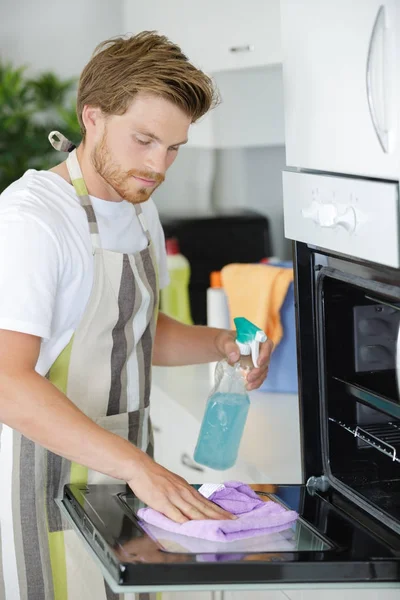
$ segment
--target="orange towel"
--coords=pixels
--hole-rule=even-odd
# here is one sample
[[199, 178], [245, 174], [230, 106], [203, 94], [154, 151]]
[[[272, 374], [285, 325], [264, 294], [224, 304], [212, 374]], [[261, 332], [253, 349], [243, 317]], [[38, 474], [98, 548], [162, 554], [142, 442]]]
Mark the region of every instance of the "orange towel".
[[293, 269], [261, 264], [231, 264], [224, 267], [221, 271], [223, 287], [227, 296], [233, 328], [233, 319], [242, 315], [264, 331], [270, 339], [274, 342], [275, 346], [279, 344], [283, 334], [283, 330], [280, 317], [280, 311], [290, 284], [293, 280]]

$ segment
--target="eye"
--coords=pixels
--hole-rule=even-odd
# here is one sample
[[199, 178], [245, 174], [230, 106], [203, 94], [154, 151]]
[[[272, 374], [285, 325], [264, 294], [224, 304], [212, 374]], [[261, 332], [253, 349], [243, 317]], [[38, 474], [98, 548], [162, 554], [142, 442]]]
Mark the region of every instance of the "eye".
[[179, 150], [179, 146], [173, 146], [169, 148], [170, 151], [177, 152]]
[[146, 146], [150, 144], [152, 142], [149, 140], [144, 140], [137, 137], [135, 138], [137, 142], [141, 145]]

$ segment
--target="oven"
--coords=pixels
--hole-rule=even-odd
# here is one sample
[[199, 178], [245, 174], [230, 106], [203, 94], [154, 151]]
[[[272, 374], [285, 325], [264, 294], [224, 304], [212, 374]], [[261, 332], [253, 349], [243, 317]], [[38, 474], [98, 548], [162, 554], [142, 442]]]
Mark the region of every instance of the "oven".
[[[400, 535], [400, 295], [398, 185], [392, 182], [370, 181], [308, 173], [289, 171], [284, 173], [286, 232], [294, 241], [296, 276], [298, 360], [302, 424], [303, 456], [308, 483], [317, 487], [332, 488], [395, 533]], [[351, 228], [344, 217], [352, 210]]]

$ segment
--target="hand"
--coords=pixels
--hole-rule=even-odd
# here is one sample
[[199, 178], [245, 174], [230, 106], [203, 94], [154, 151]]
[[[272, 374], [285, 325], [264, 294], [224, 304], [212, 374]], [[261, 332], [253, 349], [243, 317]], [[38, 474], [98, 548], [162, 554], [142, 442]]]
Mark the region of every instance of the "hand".
[[247, 375], [247, 386], [246, 386], [249, 391], [259, 388], [262, 384], [266, 378], [268, 373], [270, 360], [274, 345], [271, 340], [267, 339], [266, 341], [260, 344], [259, 348], [258, 367], [254, 367]]
[[[272, 341], [269, 339], [259, 345], [258, 367], [253, 367], [247, 376], [247, 383], [246, 387], [248, 391], [259, 388], [267, 377], [270, 360], [274, 345]], [[228, 362], [232, 364], [236, 363], [240, 357], [240, 351], [235, 341], [237, 332], [228, 330], [221, 330], [215, 338], [215, 342], [217, 349], [222, 356], [227, 358]]]
[[137, 497], [150, 507], [160, 512], [177, 523], [183, 523], [189, 520], [216, 519], [221, 520], [237, 518], [227, 512], [201, 495], [184, 479], [161, 466], [144, 453], [140, 451], [140, 455], [134, 465], [135, 475], [127, 483]]

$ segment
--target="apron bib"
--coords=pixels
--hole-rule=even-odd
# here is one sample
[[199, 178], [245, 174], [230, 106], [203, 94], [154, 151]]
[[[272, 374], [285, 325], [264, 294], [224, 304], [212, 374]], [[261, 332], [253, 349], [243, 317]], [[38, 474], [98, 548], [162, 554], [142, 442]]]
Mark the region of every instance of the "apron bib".
[[[80, 410], [102, 427], [123, 437], [151, 455], [153, 451], [153, 441], [149, 416], [152, 353], [156, 324], [159, 294], [157, 265], [153, 246], [140, 205], [135, 205], [135, 210], [148, 241], [146, 249], [131, 255], [102, 249], [96, 218], [74, 148], [66, 159], [69, 175], [87, 217], [91, 239], [94, 264], [93, 288], [83, 316], [72, 338], [51, 367], [47, 376]], [[0, 437], [0, 479], [2, 492], [0, 503], [0, 599], [13, 600], [116, 600], [120, 596], [112, 593], [95, 564], [74, 532], [66, 527], [54, 499], [60, 497], [65, 483], [123, 483], [64, 459], [35, 444], [17, 432], [4, 425]], [[142, 594], [127, 594], [120, 598], [145, 600], [156, 595]]]

